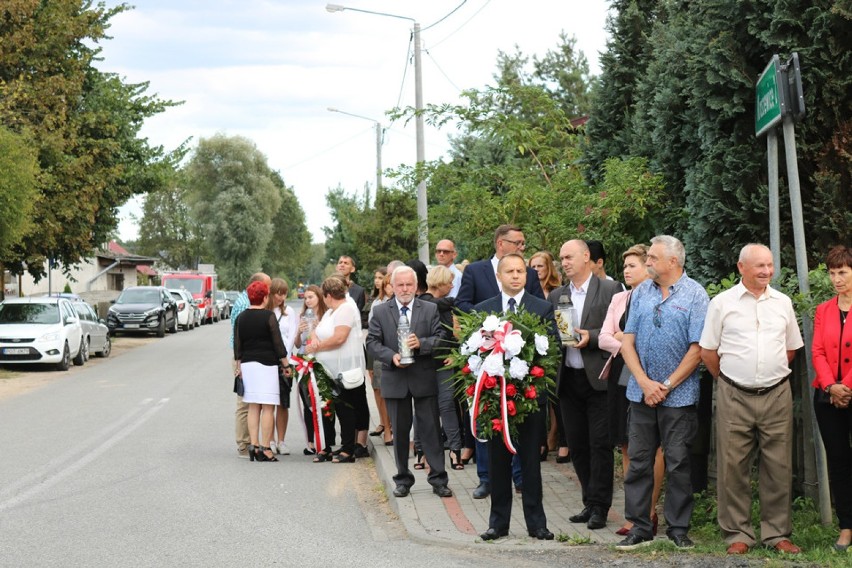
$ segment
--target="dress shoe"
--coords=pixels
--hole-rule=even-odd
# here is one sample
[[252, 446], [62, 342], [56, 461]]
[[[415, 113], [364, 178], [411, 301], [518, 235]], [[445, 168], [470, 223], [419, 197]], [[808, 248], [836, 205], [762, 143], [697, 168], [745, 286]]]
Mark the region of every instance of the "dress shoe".
[[472, 496], [475, 499], [483, 499], [489, 496], [491, 491], [490, 488], [490, 484], [485, 482], [481, 482], [474, 490]]
[[572, 523], [587, 523], [591, 517], [591, 507], [585, 507], [579, 514], [575, 515], [569, 517], [569, 521]]
[[368, 448], [366, 446], [356, 443], [353, 454], [355, 458], [366, 458], [370, 457], [370, 453]]
[[480, 538], [484, 541], [495, 540], [499, 538], [504, 537], [508, 535], [508, 529], [499, 530], [492, 527], [485, 532], [480, 535]]
[[593, 507], [587, 523], [587, 528], [593, 530], [604, 528], [607, 523], [607, 511], [601, 507]]
[[446, 485], [441, 485], [437, 486], [433, 486], [433, 493], [443, 498], [452, 497], [453, 493], [451, 489]]
[[529, 536], [541, 540], [554, 540], [554, 534], [545, 527], [541, 527], [539, 528], [528, 532]]
[[675, 534], [669, 536], [670, 540], [674, 543], [677, 548], [686, 549], [691, 549], [695, 546], [692, 540], [685, 534]]
[[748, 553], [749, 547], [746, 543], [742, 542], [733, 542], [727, 549], [726, 553], [729, 555], [740, 555]]
[[403, 485], [397, 485], [393, 491], [393, 495], [396, 497], [404, 497], [408, 496], [410, 492], [410, 487]]
[[632, 533], [614, 546], [618, 550], [627, 551], [634, 550], [638, 548], [648, 546], [653, 543], [653, 537], [647, 538]]
[[775, 544], [774, 547], [775, 550], [782, 553], [795, 555], [801, 553], [801, 549], [795, 545], [789, 540], [785, 539]]

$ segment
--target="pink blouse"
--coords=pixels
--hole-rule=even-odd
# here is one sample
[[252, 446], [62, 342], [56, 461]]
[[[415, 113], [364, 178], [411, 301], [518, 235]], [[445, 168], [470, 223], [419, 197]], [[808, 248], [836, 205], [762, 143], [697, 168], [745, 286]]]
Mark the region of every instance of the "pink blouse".
[[600, 348], [609, 352], [615, 356], [620, 350], [621, 346], [621, 342], [615, 339], [614, 334], [621, 330], [618, 325], [622, 316], [625, 312], [626, 306], [632, 290], [627, 290], [614, 295], [608, 308], [607, 314], [600, 332], [598, 340], [598, 344]]

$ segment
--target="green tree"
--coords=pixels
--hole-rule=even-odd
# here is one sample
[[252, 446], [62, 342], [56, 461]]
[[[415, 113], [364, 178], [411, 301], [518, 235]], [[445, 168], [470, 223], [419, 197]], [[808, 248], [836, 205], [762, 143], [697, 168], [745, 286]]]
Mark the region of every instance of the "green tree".
[[107, 38], [105, 32], [112, 17], [129, 8], [124, 3], [108, 9], [102, 1], [96, 4], [88, 0], [59, 0], [48, 2], [11, 0], [0, 11], [0, 124], [27, 137], [37, 149], [39, 168], [37, 183], [40, 198], [34, 212], [32, 228], [14, 248], [3, 257], [6, 266], [17, 274], [25, 268], [37, 278], [43, 275], [43, 261], [47, 256], [55, 259], [67, 270], [111, 234], [117, 225], [117, 208], [131, 196], [152, 189], [163, 182], [162, 170], [171, 168], [171, 162], [160, 147], [149, 147], [146, 139], [137, 137], [144, 119], [163, 111], [173, 103], [145, 95], [147, 84], [125, 84], [116, 75], [98, 72], [92, 65], [99, 53], [98, 42]]
[[38, 197], [37, 184], [38, 167], [36, 153], [24, 137], [15, 134], [0, 126], [0, 258], [6, 258], [13, 246], [18, 245], [32, 226], [32, 213]]
[[307, 266], [309, 262], [311, 253], [311, 237], [306, 225], [305, 214], [292, 189], [286, 186], [278, 172], [271, 172], [271, 178], [276, 186], [281, 203], [272, 220], [274, 231], [274, 235], [267, 246], [262, 266], [267, 273], [287, 279], [290, 287], [294, 289], [296, 281], [307, 279]]

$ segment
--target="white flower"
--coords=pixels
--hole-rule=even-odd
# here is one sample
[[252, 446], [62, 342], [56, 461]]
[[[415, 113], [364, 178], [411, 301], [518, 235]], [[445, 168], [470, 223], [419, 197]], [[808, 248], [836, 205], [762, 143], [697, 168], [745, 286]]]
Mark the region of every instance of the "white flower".
[[505, 369], [502, 355], [498, 353], [491, 353], [486, 357], [482, 367], [484, 372], [492, 376], [505, 376]]
[[503, 340], [503, 346], [507, 359], [511, 358], [519, 354], [525, 343], [521, 333], [517, 330], [514, 330], [506, 335]]
[[488, 332], [493, 332], [501, 327], [501, 323], [499, 318], [495, 314], [487, 316], [482, 325], [482, 329]]
[[545, 355], [549, 347], [549, 341], [548, 337], [543, 335], [535, 334], [534, 338], [534, 342], [536, 350], [540, 355]]
[[467, 362], [472, 374], [475, 376], [477, 376], [482, 365], [482, 358], [478, 355], [472, 355], [468, 358]]
[[468, 338], [463, 347], [463, 350], [466, 346], [466, 351], [461, 351], [465, 355], [478, 352], [479, 349], [484, 341], [482, 335], [480, 331], [476, 331]]
[[527, 362], [517, 357], [511, 359], [509, 367], [509, 372], [511, 377], [517, 380], [521, 380], [527, 376], [529, 370], [529, 366]]

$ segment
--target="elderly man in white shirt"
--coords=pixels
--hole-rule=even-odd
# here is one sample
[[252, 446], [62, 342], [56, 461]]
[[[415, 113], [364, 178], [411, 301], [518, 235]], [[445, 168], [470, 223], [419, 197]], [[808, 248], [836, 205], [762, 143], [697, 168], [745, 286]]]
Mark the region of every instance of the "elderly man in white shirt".
[[791, 389], [788, 380], [791, 360], [803, 343], [791, 299], [769, 286], [774, 272], [773, 258], [769, 248], [759, 244], [749, 244], [742, 248], [737, 266], [742, 277], [740, 283], [717, 296], [710, 302], [700, 342], [702, 360], [717, 381], [716, 407], [718, 520], [723, 536], [728, 544], [728, 554], [744, 554], [756, 544], [754, 527], [751, 522], [750, 476], [755, 450], [759, 451], [759, 493], [761, 516], [761, 538], [764, 545], [788, 554], [798, 554], [801, 550], [791, 542], [792, 468], [793, 413]]

